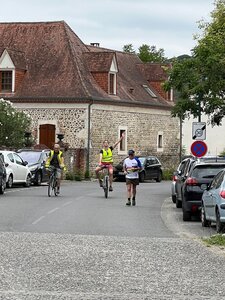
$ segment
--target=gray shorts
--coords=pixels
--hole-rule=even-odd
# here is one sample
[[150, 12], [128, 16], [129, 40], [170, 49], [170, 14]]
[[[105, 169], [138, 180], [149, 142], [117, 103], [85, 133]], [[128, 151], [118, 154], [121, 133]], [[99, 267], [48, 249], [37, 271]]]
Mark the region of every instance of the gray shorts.
[[126, 185], [131, 184], [136, 185], [134, 186], [139, 185], [139, 178], [129, 179], [131, 178], [126, 178]]

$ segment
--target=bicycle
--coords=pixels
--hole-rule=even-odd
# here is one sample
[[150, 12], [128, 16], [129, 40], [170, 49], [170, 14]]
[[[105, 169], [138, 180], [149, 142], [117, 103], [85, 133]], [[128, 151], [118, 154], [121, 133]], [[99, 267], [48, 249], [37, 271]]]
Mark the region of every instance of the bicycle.
[[104, 194], [105, 198], [108, 198], [109, 186], [109, 174], [108, 167], [106, 166], [104, 166], [102, 170], [103, 178], [102, 186], [104, 191]]
[[49, 168], [50, 176], [49, 175], [48, 190], [48, 196], [50, 197], [54, 194], [56, 196], [58, 196], [57, 189], [57, 179], [56, 175], [57, 173], [57, 169], [55, 168]]

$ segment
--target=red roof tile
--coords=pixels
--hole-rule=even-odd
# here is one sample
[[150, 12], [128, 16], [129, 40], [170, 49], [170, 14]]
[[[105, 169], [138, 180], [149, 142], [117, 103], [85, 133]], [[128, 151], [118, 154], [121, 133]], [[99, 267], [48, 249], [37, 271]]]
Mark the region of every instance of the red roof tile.
[[[155, 90], [156, 98], [151, 97], [144, 89], [142, 85], [148, 85], [148, 77], [150, 77], [151, 72], [142, 66], [140, 59], [135, 55], [107, 49], [85, 45], [64, 21], [57, 22], [19, 23], [0, 23], [0, 53], [4, 49], [9, 49], [9, 53], [18, 69], [26, 67], [27, 71], [20, 87], [12, 97], [16, 99], [49, 99], [53, 101], [69, 101], [69, 99], [92, 99], [102, 101], [122, 102], [158, 105], [169, 107], [173, 104], [163, 99]], [[114, 54], [116, 57], [119, 71], [117, 75], [117, 96], [109, 95], [100, 88], [94, 78], [91, 72], [109, 72]], [[155, 72], [160, 76], [163, 74]]]

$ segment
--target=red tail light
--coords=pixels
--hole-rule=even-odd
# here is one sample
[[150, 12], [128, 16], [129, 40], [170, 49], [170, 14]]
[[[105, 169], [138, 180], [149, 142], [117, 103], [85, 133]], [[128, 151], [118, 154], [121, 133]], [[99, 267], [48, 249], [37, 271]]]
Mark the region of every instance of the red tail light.
[[186, 180], [186, 184], [190, 186], [194, 186], [198, 184], [198, 181], [194, 178], [188, 177]]
[[220, 192], [220, 196], [225, 199], [225, 190], [224, 190]]

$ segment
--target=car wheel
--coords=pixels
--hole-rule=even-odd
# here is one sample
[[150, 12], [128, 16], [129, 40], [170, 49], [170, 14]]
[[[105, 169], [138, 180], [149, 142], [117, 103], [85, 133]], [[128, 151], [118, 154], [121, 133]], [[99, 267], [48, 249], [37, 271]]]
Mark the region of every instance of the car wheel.
[[161, 182], [162, 180], [162, 173], [160, 171], [157, 178], [156, 177], [156, 182]]
[[40, 172], [38, 172], [36, 176], [36, 178], [35, 185], [36, 185], [40, 186], [42, 181], [42, 176]]
[[13, 178], [12, 174], [11, 174], [8, 179], [6, 186], [9, 188], [12, 188], [13, 184]]
[[211, 222], [206, 219], [205, 210], [204, 206], [202, 203], [201, 210], [201, 219], [202, 227], [209, 227], [211, 224]]
[[191, 213], [183, 210], [183, 221], [190, 221], [191, 219]]
[[142, 182], [143, 183], [145, 179], [145, 174], [146, 173], [142, 172], [139, 174], [139, 178], [140, 182]]
[[5, 182], [3, 178], [2, 177], [0, 184], [0, 194], [4, 194], [5, 188]]
[[221, 223], [220, 218], [220, 214], [219, 209], [217, 209], [216, 214], [216, 229], [217, 233], [221, 233], [224, 232], [224, 223]]
[[176, 203], [176, 197], [177, 199], [176, 195], [172, 195], [172, 202], [175, 203]]
[[26, 183], [23, 185], [26, 187], [30, 187], [31, 183], [31, 178], [30, 174], [28, 174], [26, 179]]
[[176, 208], [181, 208], [182, 206], [182, 201], [179, 201], [177, 197], [176, 198], [176, 203], [175, 201], [176, 205]]

